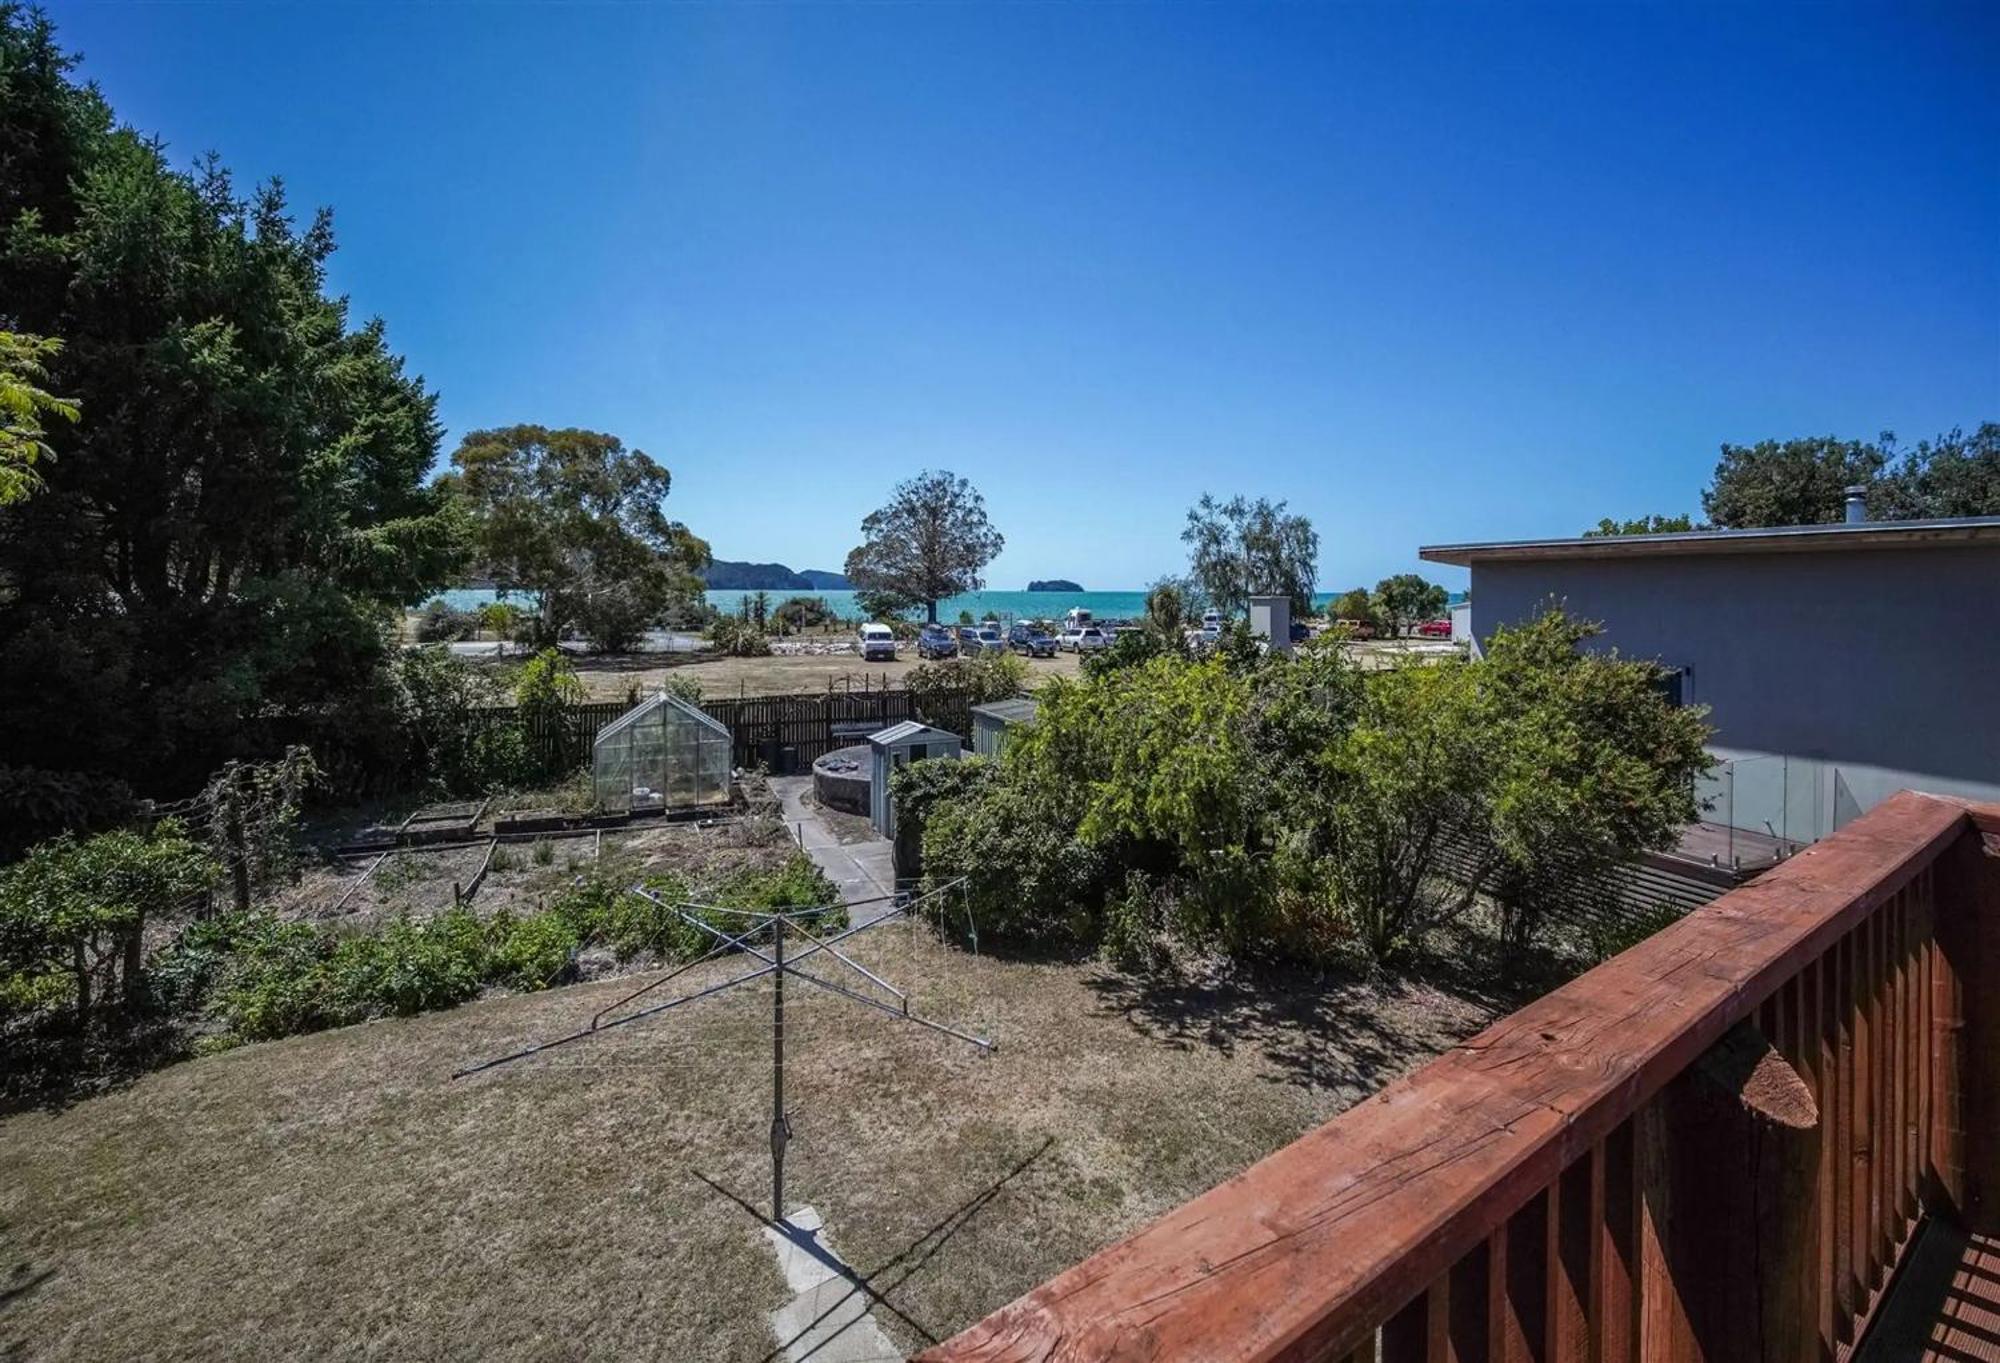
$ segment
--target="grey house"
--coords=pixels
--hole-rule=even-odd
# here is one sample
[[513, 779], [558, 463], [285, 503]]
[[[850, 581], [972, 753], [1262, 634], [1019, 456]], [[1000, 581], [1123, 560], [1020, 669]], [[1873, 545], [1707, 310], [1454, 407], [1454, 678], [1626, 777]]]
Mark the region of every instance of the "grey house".
[[2000, 516], [1914, 522], [1864, 522], [1790, 528], [1432, 546], [1419, 551], [1425, 560], [1471, 569], [1471, 632], [1475, 650], [1499, 626], [1534, 616], [1552, 600], [1606, 628], [1594, 644], [1672, 668], [1681, 700], [1710, 707], [1719, 769], [1703, 791], [1712, 823], [1794, 843], [1814, 841], [1900, 788], [2000, 800]]

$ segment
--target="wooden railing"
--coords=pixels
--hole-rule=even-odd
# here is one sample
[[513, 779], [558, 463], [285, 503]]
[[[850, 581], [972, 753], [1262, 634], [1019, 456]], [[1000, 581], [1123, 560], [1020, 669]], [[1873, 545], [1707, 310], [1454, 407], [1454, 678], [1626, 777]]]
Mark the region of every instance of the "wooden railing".
[[922, 1357], [935, 1363], [999, 1360], [1541, 1360], [1833, 1360], [1859, 1336], [1921, 1217], [1938, 1214], [1991, 1231], [2000, 1188], [2000, 922], [2000, 810], [1903, 793], [1797, 857], [1518, 1012], [1248, 1170], [1062, 1274]]

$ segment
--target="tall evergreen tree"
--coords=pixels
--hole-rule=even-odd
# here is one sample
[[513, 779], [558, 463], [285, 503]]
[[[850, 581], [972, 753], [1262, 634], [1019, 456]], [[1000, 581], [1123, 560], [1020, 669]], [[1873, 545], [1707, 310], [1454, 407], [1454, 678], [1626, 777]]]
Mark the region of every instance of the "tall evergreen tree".
[[64, 338], [64, 348], [46, 358], [48, 386], [81, 408], [80, 421], [49, 426], [40, 492], [0, 511], [0, 750], [8, 763], [39, 769], [119, 773], [153, 789], [188, 783], [238, 743], [250, 717], [321, 708], [369, 689], [381, 674], [389, 615], [449, 580], [462, 553], [457, 519], [443, 493], [424, 484], [440, 438], [433, 397], [388, 348], [380, 321], [350, 327], [345, 300], [326, 294], [325, 266], [335, 240], [325, 211], [299, 229], [275, 180], [243, 196], [215, 157], [176, 171], [158, 142], [119, 124], [95, 87], [79, 83], [45, 16], [0, 2], [0, 330]]

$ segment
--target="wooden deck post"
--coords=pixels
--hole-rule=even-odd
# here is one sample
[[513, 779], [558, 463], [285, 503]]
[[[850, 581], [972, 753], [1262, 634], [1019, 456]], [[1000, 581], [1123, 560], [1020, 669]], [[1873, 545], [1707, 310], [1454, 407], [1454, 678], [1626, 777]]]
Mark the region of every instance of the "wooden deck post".
[[1936, 1191], [1967, 1231], [2000, 1235], [2000, 1069], [1994, 1062], [2000, 1055], [2000, 850], [2000, 821], [1982, 817], [1939, 858], [1935, 870], [1938, 960], [1934, 985], [1933, 1072], [1937, 1096], [1931, 1136], [1937, 1176]]
[[1682, 1363], [1797, 1363], [1801, 1340], [1813, 1332], [1819, 1305], [1806, 1286], [1815, 1276], [1805, 1267], [1818, 1253], [1810, 1225], [1816, 1197], [1819, 1114], [1809, 1087], [1754, 1026], [1746, 1022], [1736, 1027], [1641, 1111], [1637, 1122], [1641, 1188], [1641, 1359]]

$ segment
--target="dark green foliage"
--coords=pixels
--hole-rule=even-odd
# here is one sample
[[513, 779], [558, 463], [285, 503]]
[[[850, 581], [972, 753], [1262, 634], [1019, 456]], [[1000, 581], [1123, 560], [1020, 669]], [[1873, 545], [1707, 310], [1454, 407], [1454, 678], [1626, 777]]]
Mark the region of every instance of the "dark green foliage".
[[147, 923], [200, 913], [219, 870], [210, 855], [170, 819], [148, 834], [122, 829], [81, 839], [66, 834], [37, 846], [24, 859], [0, 872], [0, 1021], [10, 1000], [16, 1010], [53, 1004], [83, 1018], [114, 997], [127, 1006], [137, 1003], [143, 991], [142, 954]]
[[1183, 651], [1161, 634], [1151, 629], [1121, 631], [1110, 648], [1082, 657], [1081, 668], [1084, 675], [1093, 676], [1106, 671], [1139, 666], [1154, 658], [1169, 654], [1177, 655]]
[[794, 596], [780, 603], [772, 612], [772, 619], [785, 630], [794, 632], [831, 625], [837, 618], [824, 598]]
[[120, 824], [130, 818], [136, 807], [131, 787], [114, 778], [78, 772], [50, 771], [24, 767], [0, 766], [0, 830], [0, 864], [13, 860], [30, 846], [66, 830], [87, 832]]
[[923, 835], [930, 814], [941, 804], [974, 796], [996, 776], [998, 769], [994, 764], [976, 756], [959, 759], [937, 758], [914, 761], [896, 769], [891, 776], [891, 791], [896, 807], [896, 863], [899, 877], [913, 878], [921, 874]]
[[481, 625], [477, 614], [456, 609], [440, 598], [433, 598], [425, 604], [418, 614], [416, 622], [416, 636], [420, 643], [454, 642], [471, 639]]
[[80, 404], [81, 420], [49, 424], [42, 490], [0, 513], [0, 748], [15, 765], [114, 774], [145, 789], [188, 789], [273, 715], [307, 714], [376, 686], [386, 657], [385, 621], [456, 574], [463, 537], [443, 495], [423, 484], [439, 439], [433, 397], [389, 349], [380, 323], [351, 324], [344, 302], [325, 287], [334, 234], [326, 214], [296, 224], [275, 180], [244, 196], [212, 159], [186, 173], [170, 168], [163, 145], [117, 123], [99, 93], [77, 82], [45, 19], [9, 3], [0, 18], [0, 329], [64, 338], [48, 365], [50, 389]]
[[927, 716], [955, 716], [964, 706], [983, 704], [1024, 695], [1030, 674], [1026, 662], [1016, 653], [982, 653], [919, 664], [905, 677], [905, 686], [915, 699], [918, 711]]
[[492, 967], [492, 936], [488, 925], [466, 910], [454, 909], [425, 920], [398, 918], [378, 933], [338, 934], [308, 923], [281, 922], [269, 914], [249, 915], [238, 925], [218, 998], [220, 1015], [232, 1032], [248, 1040], [267, 1039], [389, 1016], [408, 1015], [454, 1005], [477, 995]]
[[535, 769], [521, 728], [493, 724], [485, 713], [507, 699], [492, 680], [441, 648], [421, 648], [402, 651], [393, 665], [394, 723], [406, 740], [411, 777], [442, 795], [471, 795], [529, 781]]
[[[644, 881], [660, 902], [629, 892], [629, 882], [596, 870], [578, 879], [541, 912], [522, 917], [503, 913], [486, 920], [459, 908], [426, 919], [398, 918], [377, 931], [343, 934], [310, 923], [284, 922], [267, 913], [243, 915], [200, 934], [187, 934], [174, 951], [186, 958], [180, 970], [214, 979], [214, 1010], [230, 1033], [251, 1041], [456, 1006], [493, 984], [533, 991], [563, 982], [580, 950], [607, 946], [622, 960], [651, 956], [670, 961], [692, 959], [713, 949], [718, 941], [671, 912], [691, 897], [687, 885], [675, 875], [653, 875]], [[830, 906], [813, 930], [835, 929], [845, 924], [837, 890], [802, 854], [775, 869], [740, 871], [709, 894], [714, 903], [747, 908]], [[700, 916], [733, 934], [742, 930], [740, 917], [711, 910]]]
[[1933, 441], [1924, 441], [1896, 462], [1880, 486], [1870, 493], [1870, 511], [1876, 516], [1893, 519], [1932, 518], [2000, 515], [2000, 422], [1986, 421], [1969, 437], [1956, 428]]
[[1446, 610], [1448, 599], [1445, 589], [1415, 574], [1401, 574], [1379, 581], [1371, 599], [1375, 617], [1393, 636], [1420, 622], [1440, 617]]
[[1780, 441], [1767, 440], [1751, 446], [1723, 444], [1711, 485], [1703, 494], [1703, 507], [1708, 520], [1719, 529], [1748, 528], [1840, 522], [1844, 516], [1844, 491], [1847, 486], [1874, 484], [1884, 468], [1887, 456], [1878, 445], [1859, 441], [1841, 441], [1830, 436]]
[[1583, 531], [1583, 538], [1687, 532], [1706, 527], [1697, 527], [1692, 518], [1685, 513], [1671, 516], [1657, 514], [1621, 521], [1610, 518], [1601, 518], [1596, 527]]

